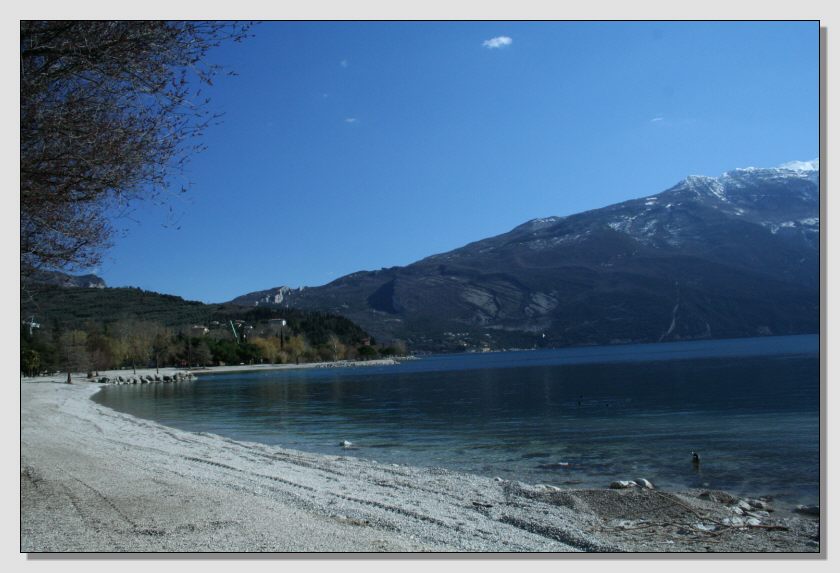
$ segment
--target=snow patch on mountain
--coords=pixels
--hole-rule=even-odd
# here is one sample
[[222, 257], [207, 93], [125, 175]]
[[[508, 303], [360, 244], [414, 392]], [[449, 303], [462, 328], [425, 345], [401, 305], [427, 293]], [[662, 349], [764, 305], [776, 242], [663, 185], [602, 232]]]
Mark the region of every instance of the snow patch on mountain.
[[551, 217], [539, 218], [532, 220], [531, 223], [535, 225], [545, 225], [554, 223], [560, 220], [562, 217], [552, 216]]
[[801, 161], [795, 160], [779, 165], [778, 168], [796, 171], [819, 171], [819, 159], [817, 158], [809, 161]]
[[819, 218], [815, 217], [811, 217], [793, 221], [795, 220], [791, 220], [779, 222], [767, 221], [760, 222], [761, 225], [769, 229], [772, 234], [776, 234], [782, 229], [793, 229], [800, 228], [800, 230], [811, 232], [818, 231], [819, 222]]

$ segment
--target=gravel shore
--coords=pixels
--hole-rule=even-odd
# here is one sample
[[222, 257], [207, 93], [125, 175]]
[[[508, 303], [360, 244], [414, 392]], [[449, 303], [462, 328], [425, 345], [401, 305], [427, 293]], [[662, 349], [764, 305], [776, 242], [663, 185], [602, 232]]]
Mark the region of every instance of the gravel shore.
[[72, 385], [47, 381], [21, 383], [21, 552], [577, 552], [581, 551], [622, 552], [820, 552], [818, 518], [768, 510], [759, 501], [739, 500], [721, 492], [692, 491], [670, 492], [642, 488], [590, 490], [563, 489], [458, 473], [439, 468], [421, 468], [378, 463], [345, 456], [337, 443], [335, 456], [317, 455], [253, 443], [233, 441], [216, 435], [181, 431], [110, 410], [89, 399], [100, 386], [75, 379]]

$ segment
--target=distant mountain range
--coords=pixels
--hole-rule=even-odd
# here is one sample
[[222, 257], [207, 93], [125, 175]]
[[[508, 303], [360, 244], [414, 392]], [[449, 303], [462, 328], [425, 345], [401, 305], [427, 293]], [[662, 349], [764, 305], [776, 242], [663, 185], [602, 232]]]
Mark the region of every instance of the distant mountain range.
[[819, 332], [819, 174], [817, 162], [793, 162], [777, 169], [739, 168], [717, 177], [690, 176], [665, 192], [565, 217], [548, 217], [529, 221], [506, 233], [400, 267], [352, 273], [323, 286], [298, 289], [278, 287], [234, 298], [233, 304], [328, 311], [346, 316], [380, 339], [402, 338], [415, 348], [436, 350], [622, 343]]
[[43, 284], [68, 288], [106, 288], [106, 284], [103, 279], [94, 274], [88, 274], [76, 276], [67, 274], [59, 271], [35, 271], [28, 279], [28, 281], [39, 284]]

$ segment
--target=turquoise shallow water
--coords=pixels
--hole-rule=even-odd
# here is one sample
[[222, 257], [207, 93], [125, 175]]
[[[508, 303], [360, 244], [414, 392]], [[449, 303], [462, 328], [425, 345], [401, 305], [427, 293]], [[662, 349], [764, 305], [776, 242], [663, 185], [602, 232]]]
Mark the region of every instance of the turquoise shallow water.
[[[175, 427], [321, 453], [353, 455], [383, 462], [442, 467], [536, 483], [601, 488], [616, 479], [648, 478], [661, 487], [712, 487], [749, 495], [770, 495], [781, 503], [817, 503], [819, 482], [819, 379], [818, 336], [799, 336], [430, 357], [386, 367], [305, 370], [205, 376], [192, 383], [107, 387], [94, 398], [106, 406]], [[691, 464], [692, 449], [703, 457], [699, 470]], [[337, 444], [348, 439], [358, 448], [344, 451]]]

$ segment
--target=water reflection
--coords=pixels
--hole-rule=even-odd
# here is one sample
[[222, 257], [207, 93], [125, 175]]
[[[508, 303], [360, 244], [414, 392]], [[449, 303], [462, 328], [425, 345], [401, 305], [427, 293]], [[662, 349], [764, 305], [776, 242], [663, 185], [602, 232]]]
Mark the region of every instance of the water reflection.
[[[671, 344], [667, 352], [654, 348], [654, 361], [645, 361], [637, 349], [632, 361], [618, 361], [608, 348], [593, 350], [581, 361], [581, 354], [530, 353], [432, 358], [391, 368], [281, 372], [216, 376], [185, 383], [109, 387], [96, 398], [110, 407], [192, 431], [210, 431], [231, 437], [332, 454], [344, 453], [391, 462], [441, 466], [533, 482], [603, 486], [615, 479], [645, 477], [666, 486], [712, 487], [815, 501], [818, 484], [818, 451], [819, 367], [816, 355], [697, 358], [697, 347], [688, 344], [684, 360]], [[342, 453], [335, 445], [346, 438], [360, 448]], [[691, 451], [702, 452], [702, 471], [691, 464]], [[607, 358], [604, 363], [587, 362], [591, 357]], [[723, 355], [732, 350], [722, 341]], [[704, 342], [703, 351], [710, 352], [710, 342]], [[626, 357], [626, 347], [615, 352]]]

